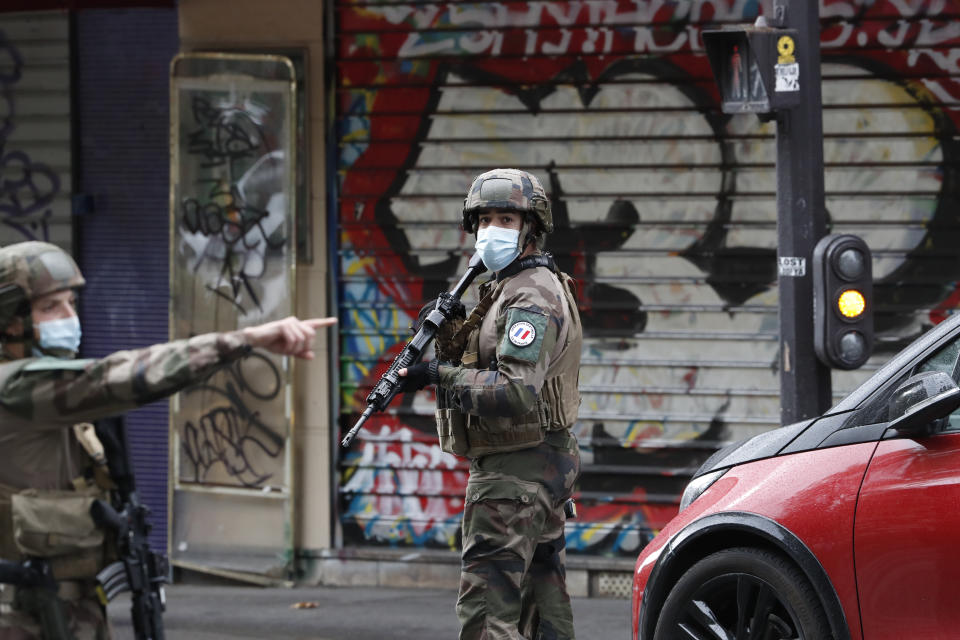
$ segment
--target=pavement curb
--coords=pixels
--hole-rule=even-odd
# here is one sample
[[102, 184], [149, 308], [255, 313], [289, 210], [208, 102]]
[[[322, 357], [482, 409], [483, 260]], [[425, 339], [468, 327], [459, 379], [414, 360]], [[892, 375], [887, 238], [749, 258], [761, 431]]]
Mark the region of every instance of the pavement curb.
[[[337, 550], [301, 551], [298, 555], [298, 585], [369, 587], [426, 588], [456, 590], [459, 584], [460, 557], [456, 551], [367, 548], [348, 548]], [[628, 558], [612, 558], [581, 556], [567, 556], [567, 586], [571, 597], [604, 597], [629, 598], [635, 561]]]

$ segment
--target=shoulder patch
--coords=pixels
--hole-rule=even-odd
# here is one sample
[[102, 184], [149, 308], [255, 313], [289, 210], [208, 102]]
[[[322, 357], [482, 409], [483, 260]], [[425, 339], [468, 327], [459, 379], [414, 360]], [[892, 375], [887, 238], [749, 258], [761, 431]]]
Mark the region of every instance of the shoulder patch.
[[24, 366], [22, 371], [51, 371], [55, 370], [76, 371], [83, 370], [86, 366], [95, 361], [94, 359], [64, 359], [49, 357], [43, 357], [35, 359]]
[[549, 316], [529, 310], [517, 308], [509, 308], [505, 325], [506, 329], [499, 347], [499, 355], [511, 357], [515, 359], [530, 362], [538, 361]]
[[525, 347], [531, 344], [537, 338], [537, 333], [536, 329], [532, 323], [525, 321], [517, 321], [509, 327], [507, 334], [510, 342], [517, 347]]

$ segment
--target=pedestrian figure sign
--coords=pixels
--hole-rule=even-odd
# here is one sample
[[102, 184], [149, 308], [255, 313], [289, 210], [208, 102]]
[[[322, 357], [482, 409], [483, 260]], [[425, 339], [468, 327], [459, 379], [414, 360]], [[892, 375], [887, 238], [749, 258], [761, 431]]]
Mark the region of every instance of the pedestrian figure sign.
[[791, 29], [772, 28], [763, 26], [729, 26], [722, 29], [706, 30], [702, 34], [708, 58], [720, 91], [722, 110], [726, 113], [753, 113], [764, 114], [795, 106], [799, 101], [799, 65], [794, 57], [796, 31]]

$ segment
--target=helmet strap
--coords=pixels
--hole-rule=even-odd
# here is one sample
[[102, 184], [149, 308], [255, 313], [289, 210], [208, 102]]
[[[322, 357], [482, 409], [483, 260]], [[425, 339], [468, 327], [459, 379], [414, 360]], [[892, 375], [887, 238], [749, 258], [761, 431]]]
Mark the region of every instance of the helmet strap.
[[[30, 357], [32, 354], [32, 350], [34, 342], [33, 331], [32, 315], [28, 313], [25, 315], [17, 315], [21, 320], [22, 332], [18, 335], [10, 334], [4, 329], [0, 334], [0, 350], [6, 351], [5, 347], [9, 344], [23, 344], [23, 355], [18, 357]], [[6, 353], [7, 356], [14, 357], [13, 354]]]
[[32, 318], [32, 314], [29, 313], [23, 316], [23, 332], [20, 339], [24, 346], [24, 357], [31, 357], [35, 340], [34, 339], [34, 330]]
[[522, 239], [520, 249], [522, 254], [526, 247], [531, 245], [535, 247], [539, 233], [537, 231], [538, 225], [533, 216], [528, 212], [524, 217], [520, 232], [520, 236]]

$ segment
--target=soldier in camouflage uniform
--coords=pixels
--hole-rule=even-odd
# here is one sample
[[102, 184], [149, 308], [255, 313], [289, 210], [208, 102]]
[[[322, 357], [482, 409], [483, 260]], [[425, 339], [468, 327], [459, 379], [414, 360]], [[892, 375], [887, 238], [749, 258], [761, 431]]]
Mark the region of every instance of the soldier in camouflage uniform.
[[498, 168], [475, 178], [463, 208], [463, 229], [477, 235], [476, 249], [496, 278], [480, 287], [481, 300], [448, 344], [438, 344], [438, 352], [456, 361], [419, 363], [399, 373], [407, 376], [406, 390], [434, 383], [452, 406], [437, 411], [438, 431], [443, 449], [471, 458], [462, 525], [462, 573], [457, 609], [463, 640], [574, 639], [571, 605], [565, 582], [565, 508], [580, 471], [577, 441], [570, 431], [577, 418], [579, 402], [578, 383], [582, 335], [572, 279], [557, 270], [549, 254], [541, 253], [545, 235], [553, 229], [549, 203], [538, 179], [525, 171]]
[[[103, 606], [95, 595], [93, 576], [105, 566], [107, 550], [103, 533], [93, 523], [86, 500], [104, 494], [92, 479], [90, 458], [70, 427], [77, 423], [114, 415], [168, 396], [203, 379], [258, 347], [279, 354], [311, 359], [315, 329], [335, 323], [335, 317], [302, 321], [292, 317], [231, 332], [207, 334], [159, 345], [114, 353], [101, 359], [75, 360], [81, 331], [74, 308], [76, 288], [84, 285], [84, 279], [72, 258], [56, 246], [40, 242], [26, 242], [0, 248], [0, 558], [17, 561], [49, 551], [46, 558], [58, 584], [66, 620], [75, 640], [109, 639], [110, 631]], [[30, 590], [3, 584], [0, 594], [0, 640], [39, 640], [42, 633], [37, 613], [24, 603], [32, 602]], [[42, 504], [51, 510], [50, 531], [28, 531], [16, 505]], [[67, 516], [87, 518], [73, 530], [63, 530]], [[83, 513], [69, 513], [78, 502], [86, 507]], [[33, 512], [42, 528], [46, 511]]]

